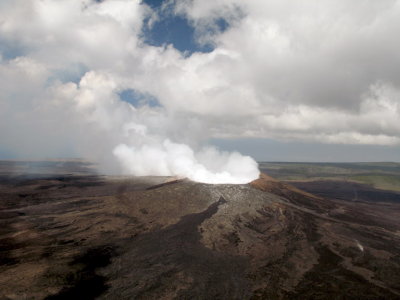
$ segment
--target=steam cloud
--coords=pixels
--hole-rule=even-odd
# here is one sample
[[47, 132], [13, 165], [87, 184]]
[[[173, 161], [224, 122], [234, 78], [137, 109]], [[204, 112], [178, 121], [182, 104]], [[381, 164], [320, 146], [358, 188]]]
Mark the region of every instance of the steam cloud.
[[243, 156], [238, 153], [223, 153], [219, 152], [214, 148], [208, 148], [196, 153], [188, 146], [184, 144], [173, 143], [166, 139], [162, 144], [152, 147], [147, 145], [143, 145], [138, 149], [121, 144], [114, 149], [114, 153], [128, 172], [132, 174], [141, 175], [157, 174], [166, 176], [175, 175], [185, 176], [195, 181], [207, 183], [232, 183], [236, 184], [250, 182], [248, 181], [258, 177], [259, 173], [256, 162], [249, 157]]

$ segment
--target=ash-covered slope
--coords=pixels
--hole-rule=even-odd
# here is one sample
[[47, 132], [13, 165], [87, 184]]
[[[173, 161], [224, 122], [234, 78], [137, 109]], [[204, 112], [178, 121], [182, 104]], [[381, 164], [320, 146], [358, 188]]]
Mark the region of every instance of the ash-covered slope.
[[0, 299], [7, 299], [230, 299], [400, 299], [400, 236], [399, 205], [394, 203], [386, 204], [338, 202], [316, 197], [264, 175], [249, 185], [211, 185], [195, 183], [187, 180], [175, 180], [164, 185], [166, 178], [135, 178], [83, 176], [61, 176], [44, 179], [4, 179], [0, 186], [1, 226], [0, 233], [1, 253]]

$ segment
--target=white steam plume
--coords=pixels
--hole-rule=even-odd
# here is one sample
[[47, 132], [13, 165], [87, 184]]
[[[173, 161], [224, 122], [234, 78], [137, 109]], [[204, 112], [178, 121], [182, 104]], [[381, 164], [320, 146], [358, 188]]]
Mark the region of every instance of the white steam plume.
[[219, 152], [214, 148], [206, 148], [196, 153], [187, 145], [174, 143], [166, 139], [163, 143], [155, 146], [143, 145], [139, 147], [130, 147], [125, 144], [121, 144], [116, 147], [113, 152], [128, 173], [138, 175], [161, 175], [166, 176], [177, 175], [187, 177], [195, 181], [214, 184], [223, 183], [231, 183], [235, 184], [246, 183], [258, 177], [259, 173], [257, 164], [252, 158], [235, 153], [229, 153]]
[[[258, 165], [252, 158], [236, 153], [222, 152], [213, 147], [204, 147], [195, 152], [197, 141], [205, 138], [199, 133], [196, 122], [193, 126], [190, 116], [170, 116], [163, 107], [136, 107], [119, 99], [118, 92], [120, 83], [112, 76], [103, 73], [89, 72], [82, 78], [74, 98], [78, 113], [81, 126], [86, 128], [90, 134], [97, 130], [101, 140], [96, 139], [96, 143], [107, 143], [110, 147], [105, 147], [106, 151], [112, 151], [113, 156], [101, 151], [100, 155], [106, 158], [108, 162], [117, 160], [124, 174], [143, 176], [153, 175], [160, 176], [182, 176], [198, 182], [218, 184], [226, 183], [235, 184], [247, 183], [259, 177]], [[90, 156], [97, 151], [91, 147], [87, 147]], [[178, 143], [170, 140], [171, 135], [182, 142]], [[189, 144], [189, 136], [193, 141], [193, 149]]]

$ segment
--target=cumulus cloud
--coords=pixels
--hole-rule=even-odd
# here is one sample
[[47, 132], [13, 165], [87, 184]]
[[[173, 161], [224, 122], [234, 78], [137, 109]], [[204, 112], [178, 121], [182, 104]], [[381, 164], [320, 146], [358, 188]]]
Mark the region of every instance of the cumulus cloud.
[[[207, 182], [246, 182], [258, 176], [255, 160], [233, 153], [222, 153], [206, 146], [207, 139], [250, 137], [323, 142], [322, 143], [400, 145], [400, 44], [394, 43], [400, 30], [400, 1], [394, 0], [358, 2], [322, 0], [317, 1], [261, 0], [218, 0], [210, 2], [195, 0], [170, 1], [164, 7], [185, 18], [195, 27], [197, 42], [211, 44], [215, 49], [208, 53], [182, 53], [171, 45], [157, 46], [146, 45], [143, 28], [158, 20], [157, 12], [139, 1], [127, 0], [83, 1], [67, 0], [8, 0], [0, 2], [0, 133], [3, 147], [22, 157], [28, 155], [38, 157], [71, 154], [99, 161], [105, 169], [144, 175], [180, 175]], [[128, 90], [144, 96], [144, 101], [134, 104], [121, 101], [121, 93]], [[156, 99], [158, 105], [150, 105], [146, 98]], [[219, 25], [222, 20], [228, 26], [222, 30]]]
[[[232, 26], [225, 32], [210, 36], [206, 34], [210, 43], [216, 46], [213, 58], [208, 54], [209, 61], [204, 60], [200, 70], [206, 74], [225, 74], [218, 80], [212, 80], [212, 87], [205, 85], [197, 97], [202, 98], [212, 89], [217, 103], [227, 106], [230, 102], [240, 103], [240, 112], [245, 118], [247, 113], [253, 117], [252, 126], [244, 128], [240, 133], [248, 136], [285, 137], [304, 139], [314, 139], [317, 133], [324, 142], [386, 144], [398, 143], [399, 133], [399, 88], [400, 84], [399, 55], [400, 45], [393, 43], [400, 28], [400, 1], [361, 2], [331, 1], [248, 1], [220, 0], [210, 3], [195, 1], [174, 1], [176, 14], [183, 14], [198, 26], [200, 36], [206, 27], [224, 18]], [[235, 136], [240, 129], [235, 126], [230, 134], [225, 130], [220, 134]], [[235, 96], [220, 92], [222, 90], [231, 90]], [[373, 136], [384, 137], [374, 141]], [[199, 74], [198, 67], [192, 73]]]

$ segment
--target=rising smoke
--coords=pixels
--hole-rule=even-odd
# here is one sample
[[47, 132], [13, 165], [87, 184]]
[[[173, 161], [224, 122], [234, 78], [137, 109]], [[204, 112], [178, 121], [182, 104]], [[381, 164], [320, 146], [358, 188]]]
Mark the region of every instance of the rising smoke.
[[116, 147], [113, 152], [128, 173], [138, 175], [148, 175], [153, 174], [166, 176], [177, 175], [187, 177], [195, 181], [214, 184], [221, 183], [231, 183], [235, 184], [246, 183], [258, 177], [259, 173], [257, 163], [249, 157], [240, 155], [239, 153], [228, 153], [220, 152], [214, 148], [207, 148], [203, 149], [198, 152], [194, 152], [188, 145], [174, 143], [166, 139], [163, 143], [155, 146], [142, 145], [138, 148], [121, 144]]
[[[76, 93], [73, 99], [78, 112], [81, 128], [87, 128], [89, 133], [94, 133], [102, 139], [99, 144], [106, 143], [109, 147], [102, 147], [113, 153], [112, 157], [107, 153], [100, 153], [102, 157], [107, 157], [107, 161], [102, 160], [104, 165], [116, 159], [120, 166], [119, 172], [139, 176], [157, 175], [162, 176], [176, 176], [185, 177], [198, 182], [217, 184], [227, 183], [236, 184], [247, 183], [259, 177], [258, 164], [251, 158], [235, 152], [231, 153], [220, 151], [214, 147], [205, 147], [197, 146], [197, 152], [189, 144], [171, 141], [169, 137], [174, 136], [177, 140], [186, 141], [193, 140], [198, 145], [197, 141], [204, 138], [198, 131], [197, 125], [193, 126], [188, 116], [169, 116], [163, 107], [151, 107], [147, 105], [136, 107], [120, 100], [118, 93], [118, 84], [113, 77], [89, 71], [82, 79], [80, 83], [76, 88]], [[97, 152], [92, 149], [91, 145], [85, 146], [91, 155]], [[95, 143], [99, 143], [98, 137]], [[102, 161], [99, 157], [96, 161]], [[205, 126], [208, 124], [200, 123]]]

